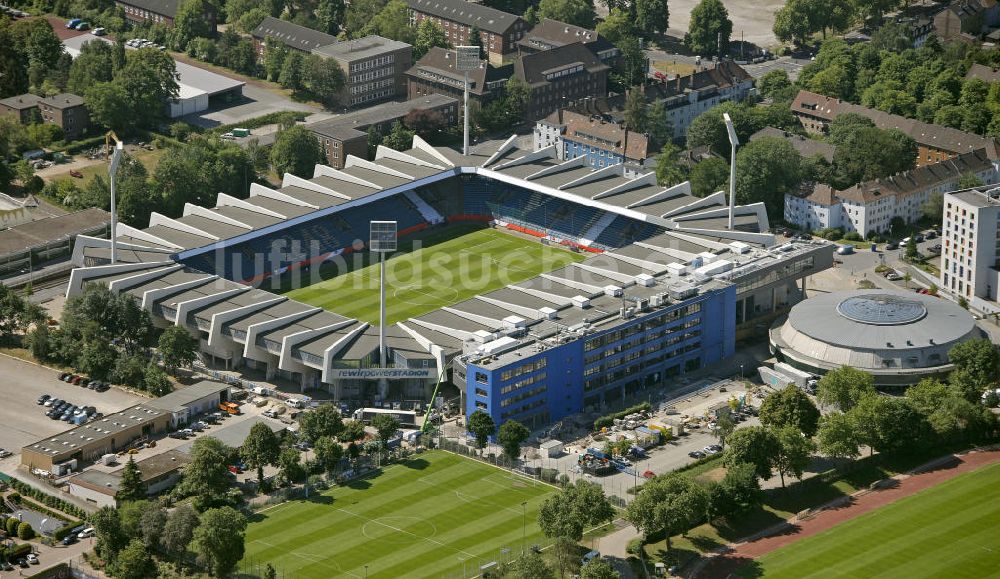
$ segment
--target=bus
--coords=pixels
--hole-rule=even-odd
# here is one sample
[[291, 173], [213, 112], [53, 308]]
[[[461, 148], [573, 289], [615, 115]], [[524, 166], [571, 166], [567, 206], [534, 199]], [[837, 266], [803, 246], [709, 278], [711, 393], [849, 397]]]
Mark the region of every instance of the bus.
[[417, 413], [414, 411], [376, 408], [362, 408], [355, 410], [353, 416], [354, 419], [369, 425], [375, 416], [382, 414], [393, 416], [400, 424], [400, 426], [417, 426]]

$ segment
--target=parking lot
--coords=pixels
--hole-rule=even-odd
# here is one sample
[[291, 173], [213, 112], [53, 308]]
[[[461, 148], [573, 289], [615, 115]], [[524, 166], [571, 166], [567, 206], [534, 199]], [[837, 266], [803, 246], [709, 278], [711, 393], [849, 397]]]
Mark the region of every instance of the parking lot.
[[0, 356], [0, 373], [4, 378], [0, 386], [4, 402], [0, 407], [0, 446], [18, 455], [22, 446], [40, 439], [69, 429], [73, 425], [57, 420], [53, 420], [45, 416], [46, 407], [37, 404], [37, 399], [44, 394], [63, 399], [77, 405], [95, 406], [98, 412], [109, 414], [136, 404], [144, 398], [113, 388], [103, 393], [58, 381], [59, 372], [5, 356]]

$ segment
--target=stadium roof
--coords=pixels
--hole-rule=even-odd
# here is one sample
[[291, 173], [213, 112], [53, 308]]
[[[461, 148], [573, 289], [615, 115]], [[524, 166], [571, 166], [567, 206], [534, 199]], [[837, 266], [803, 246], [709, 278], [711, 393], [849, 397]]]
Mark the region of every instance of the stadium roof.
[[[285, 174], [280, 187], [274, 189], [254, 184], [246, 200], [219, 194], [215, 208], [187, 206], [182, 217], [170, 218], [154, 212], [146, 230], [118, 224], [120, 264], [107, 266], [108, 241], [80, 236], [73, 259], [78, 266], [70, 281], [69, 294], [79, 291], [85, 282], [96, 281], [128, 293], [155, 314], [208, 335], [206, 342], [211, 351], [278, 356], [280, 369], [309, 367], [326, 372], [343, 360], [354, 364], [378, 351], [377, 327], [176, 263], [201, 256], [210, 261], [215, 250], [242, 246], [253, 240], [279, 235], [293, 225], [339, 219], [338, 212], [376, 202], [423, 186], [474, 174], [611, 214], [611, 221], [627, 219], [653, 232], [642, 241], [605, 251], [584, 261], [406, 320], [387, 329], [388, 347], [408, 360], [435, 358], [440, 362], [463, 353], [484, 336], [498, 335], [513, 318], [521, 319], [532, 339], [543, 339], [580, 324], [606, 324], [618, 319], [624, 293], [635, 299], [648, 299], [677, 285], [689, 284], [704, 290], [723, 287], [742, 274], [819, 247], [809, 243], [788, 244], [776, 251], [763, 203], [735, 207], [736, 229], [728, 230], [725, 191], [696, 199], [687, 183], [667, 188], [657, 186], [654, 174], [626, 178], [620, 165], [594, 170], [581, 160], [559, 161], [554, 147], [532, 152], [517, 148], [515, 139], [480, 144], [465, 155], [453, 149], [433, 147], [415, 136], [412, 149], [401, 152], [379, 146], [374, 162], [348, 155], [344, 170], [318, 165], [309, 180]], [[731, 270], [714, 276], [696, 273], [697, 269], [716, 260]]]

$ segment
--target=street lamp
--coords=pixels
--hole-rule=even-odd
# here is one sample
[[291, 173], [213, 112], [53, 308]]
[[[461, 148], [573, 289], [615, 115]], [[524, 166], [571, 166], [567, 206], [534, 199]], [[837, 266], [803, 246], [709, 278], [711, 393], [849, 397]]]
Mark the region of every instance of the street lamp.
[[121, 160], [123, 153], [123, 142], [117, 141], [116, 146], [113, 152], [109, 170], [111, 202], [111, 231], [110, 235], [111, 247], [111, 264], [115, 265], [117, 256], [116, 230], [117, 220], [116, 205], [117, 181], [116, 176]]
[[365, 579], [367, 579], [368, 575], [368, 565], [364, 565], [365, 577]]

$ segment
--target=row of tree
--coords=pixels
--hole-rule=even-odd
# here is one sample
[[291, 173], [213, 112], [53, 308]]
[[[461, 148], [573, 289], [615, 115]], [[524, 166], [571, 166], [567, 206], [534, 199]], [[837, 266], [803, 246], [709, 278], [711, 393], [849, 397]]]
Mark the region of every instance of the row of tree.
[[87, 286], [84, 292], [67, 300], [59, 327], [52, 329], [46, 323], [35, 320], [34, 325], [25, 338], [25, 344], [37, 360], [72, 366], [94, 379], [109, 380], [159, 396], [172, 391], [172, 385], [153, 354], [152, 347], [158, 346], [159, 358], [167, 369], [172, 371], [179, 367], [189, 365], [197, 355], [198, 341], [186, 328], [171, 326], [159, 333], [155, 331], [148, 311], [141, 308], [129, 294], [115, 295], [103, 285], [92, 284]]

